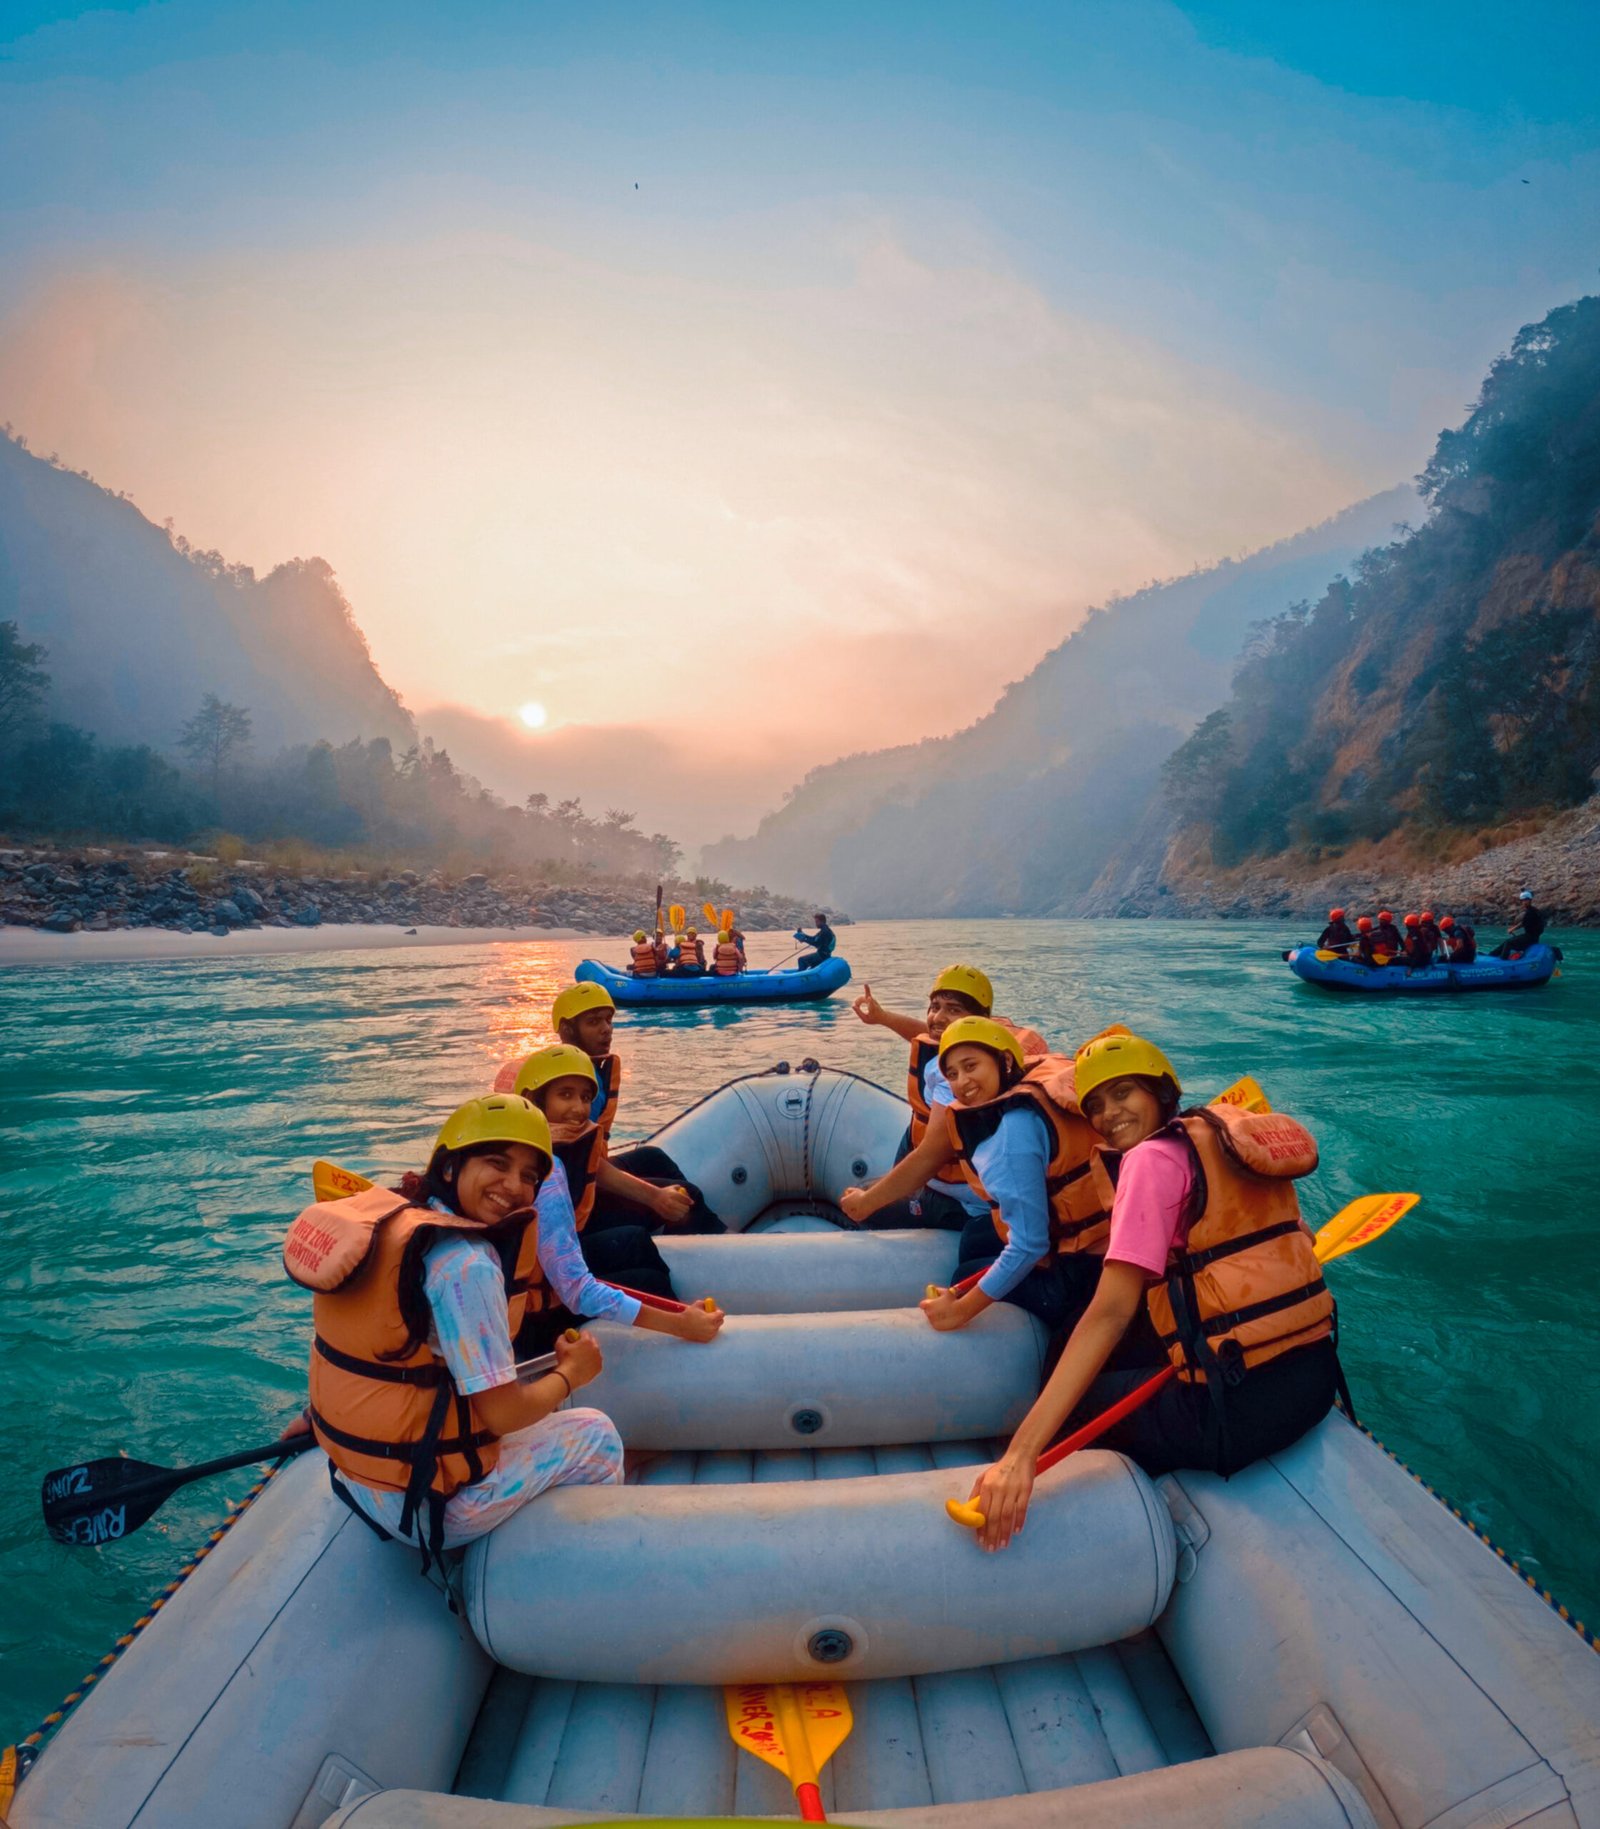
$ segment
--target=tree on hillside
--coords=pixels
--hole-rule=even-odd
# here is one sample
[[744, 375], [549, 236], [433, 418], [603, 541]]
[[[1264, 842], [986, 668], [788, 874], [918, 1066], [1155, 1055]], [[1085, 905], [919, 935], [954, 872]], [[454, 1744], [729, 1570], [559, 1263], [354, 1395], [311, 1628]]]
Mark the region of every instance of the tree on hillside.
[[48, 652], [41, 644], [21, 642], [16, 621], [0, 621], [0, 745], [8, 744], [31, 718], [50, 681], [50, 676], [41, 666]]
[[220, 700], [215, 693], [206, 693], [197, 715], [185, 723], [179, 739], [179, 747], [192, 757], [197, 766], [209, 767], [213, 791], [217, 788], [222, 768], [250, 743], [252, 727], [248, 710]]

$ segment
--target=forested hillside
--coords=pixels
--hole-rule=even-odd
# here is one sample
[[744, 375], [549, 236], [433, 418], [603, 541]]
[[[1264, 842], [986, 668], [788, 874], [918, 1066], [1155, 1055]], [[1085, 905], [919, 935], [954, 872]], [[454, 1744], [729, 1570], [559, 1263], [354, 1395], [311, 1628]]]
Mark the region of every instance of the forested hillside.
[[170, 749], [206, 694], [250, 708], [255, 744], [265, 753], [291, 743], [385, 737], [403, 746], [416, 738], [409, 714], [379, 674], [329, 567], [320, 559], [292, 560], [262, 578], [212, 552], [197, 551], [91, 480], [30, 454], [19, 439], [0, 437], [0, 621], [15, 622], [20, 640], [48, 650], [50, 682], [46, 712], [92, 732], [104, 743]]
[[1525, 328], [1492, 369], [1465, 424], [1443, 434], [1419, 483], [1433, 513], [1419, 530], [1368, 555], [1351, 575], [1259, 631], [1237, 673], [1231, 698], [1203, 722], [1164, 769], [1167, 800], [1183, 828], [1188, 869], [1294, 851], [1313, 864], [1360, 840], [1407, 839], [1425, 849], [1447, 850], [1451, 836], [1550, 814], [1589, 796], [1600, 764], [1600, 298], [1584, 298]]
[[1252, 626], [1313, 594], [1417, 510], [1414, 494], [1399, 488], [1354, 506], [1332, 520], [1252, 556], [1144, 590], [1094, 613], [974, 725], [954, 736], [852, 757], [813, 772], [749, 840], [727, 840], [704, 852], [706, 867], [724, 876], [785, 887], [824, 884], [831, 899], [861, 914], [1040, 913], [1066, 908], [1091, 884], [1158, 786], [1161, 761], [1227, 693], [1233, 666]]

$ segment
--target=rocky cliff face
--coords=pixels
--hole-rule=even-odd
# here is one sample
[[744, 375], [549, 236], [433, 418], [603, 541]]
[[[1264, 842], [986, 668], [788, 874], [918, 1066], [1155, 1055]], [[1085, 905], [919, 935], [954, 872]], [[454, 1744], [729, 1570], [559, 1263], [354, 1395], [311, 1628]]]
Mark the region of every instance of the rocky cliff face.
[[1331, 906], [1344, 906], [1353, 916], [1382, 908], [1451, 912], [1490, 930], [1508, 924], [1519, 891], [1526, 886], [1553, 920], [1562, 925], [1600, 926], [1600, 796], [1550, 820], [1537, 831], [1511, 836], [1458, 860], [1423, 861], [1397, 846], [1361, 846], [1334, 862], [1269, 857], [1226, 870], [1213, 864], [1200, 843], [1174, 836], [1170, 815], [1153, 814], [1148, 832], [1125, 849], [1072, 910], [1085, 916], [1178, 919], [1291, 917], [1320, 928]]

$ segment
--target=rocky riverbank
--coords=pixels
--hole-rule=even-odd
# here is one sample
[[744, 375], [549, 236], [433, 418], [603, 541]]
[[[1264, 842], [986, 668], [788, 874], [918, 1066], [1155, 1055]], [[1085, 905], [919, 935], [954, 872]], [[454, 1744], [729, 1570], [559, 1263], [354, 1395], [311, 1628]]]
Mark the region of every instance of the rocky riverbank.
[[[604, 882], [579, 887], [545, 882], [526, 872], [479, 872], [455, 876], [435, 871], [302, 873], [243, 858], [235, 862], [185, 852], [89, 847], [71, 850], [18, 847], [0, 849], [0, 924], [58, 934], [144, 928], [220, 935], [251, 928], [314, 928], [326, 924], [477, 929], [558, 928], [582, 934], [617, 935], [651, 923], [654, 887]], [[787, 931], [811, 921], [812, 906], [760, 890], [732, 898], [745, 931]], [[699, 900], [682, 884], [667, 886], [667, 900], [682, 902], [700, 927]]]
[[1490, 930], [1508, 923], [1519, 891], [1526, 886], [1557, 926], [1600, 926], [1600, 800], [1598, 796], [1532, 832], [1492, 845], [1473, 856], [1453, 861], [1421, 862], [1392, 844], [1332, 860], [1271, 858], [1225, 870], [1211, 865], [1203, 853], [1187, 852], [1166, 821], [1142, 831], [1078, 906], [1060, 911], [1093, 916], [1178, 919], [1292, 918], [1321, 926], [1330, 906], [1345, 906], [1352, 916], [1386, 906], [1396, 911], [1427, 908], [1452, 913]]

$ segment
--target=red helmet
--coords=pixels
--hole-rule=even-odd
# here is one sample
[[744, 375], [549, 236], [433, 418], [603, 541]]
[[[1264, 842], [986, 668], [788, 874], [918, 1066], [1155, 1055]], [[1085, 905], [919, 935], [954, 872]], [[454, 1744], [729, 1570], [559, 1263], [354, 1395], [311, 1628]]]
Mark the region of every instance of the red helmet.
[[1330, 921], [1344, 920], [1345, 916], [1345, 910], [1341, 907], [1330, 908], [1328, 917]]
[[1432, 924], [1435, 920], [1433, 912], [1424, 910], [1421, 915], [1422, 922]]
[[1391, 912], [1387, 910], [1380, 910], [1378, 917], [1379, 923], [1392, 923], [1394, 918]]
[[1440, 920], [1439, 925], [1442, 930], [1448, 931], [1455, 927], [1455, 918], [1450, 915], [1446, 915]]
[[1366, 933], [1372, 931], [1373, 925], [1373, 920], [1369, 917], [1363, 916], [1358, 919], [1357, 926], [1359, 932]]
[[1419, 927], [1420, 923], [1417, 913], [1409, 913], [1405, 915], [1403, 925], [1409, 929], [1414, 929]]

